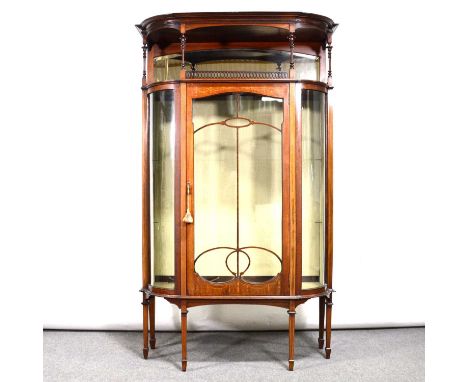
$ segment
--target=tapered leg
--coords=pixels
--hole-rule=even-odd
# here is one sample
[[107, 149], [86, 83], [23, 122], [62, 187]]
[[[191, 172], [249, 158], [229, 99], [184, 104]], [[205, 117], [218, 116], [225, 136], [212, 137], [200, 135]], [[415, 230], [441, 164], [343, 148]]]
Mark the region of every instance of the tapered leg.
[[319, 336], [318, 341], [319, 349], [323, 349], [324, 345], [324, 331], [325, 301], [325, 297], [323, 296], [319, 298]]
[[142, 304], [143, 310], [143, 355], [146, 360], [148, 357], [148, 350], [149, 352], [148, 345], [148, 311], [149, 303], [148, 298], [147, 300], [143, 294], [143, 300]]
[[155, 327], [155, 298], [153, 295], [150, 299], [149, 304], [149, 314], [150, 334], [150, 345], [151, 349], [155, 349], [156, 348]]
[[327, 299], [326, 306], [326, 346], [325, 351], [326, 355], [326, 359], [329, 359], [331, 354], [331, 329], [332, 309], [332, 301], [331, 297]]
[[187, 316], [188, 312], [186, 307], [184, 306], [185, 304], [184, 303], [181, 309], [181, 321], [182, 353], [182, 371], [186, 371], [187, 363], [187, 343], [186, 345], [187, 337]]
[[289, 370], [293, 372], [294, 366], [294, 348], [295, 326], [295, 307], [293, 307], [288, 310], [289, 318]]

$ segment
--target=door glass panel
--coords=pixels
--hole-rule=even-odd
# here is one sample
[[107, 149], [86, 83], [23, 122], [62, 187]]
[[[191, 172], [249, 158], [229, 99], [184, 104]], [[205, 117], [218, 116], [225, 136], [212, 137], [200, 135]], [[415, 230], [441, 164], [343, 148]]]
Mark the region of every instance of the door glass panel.
[[213, 282], [227, 282], [237, 277], [252, 283], [269, 281], [281, 272], [282, 252], [282, 169], [281, 160], [282, 144], [283, 100], [251, 94], [239, 93], [221, 95], [193, 100], [194, 152], [194, 225], [195, 271], [202, 277]]
[[325, 202], [325, 94], [320, 92], [309, 90], [303, 90], [302, 97], [302, 289], [314, 289], [324, 285], [324, 266], [325, 248], [324, 244]]
[[150, 203], [152, 279], [154, 287], [169, 289], [174, 289], [174, 262], [175, 258], [174, 235], [174, 170], [175, 148], [175, 121], [174, 90], [163, 90], [149, 94], [150, 150]]

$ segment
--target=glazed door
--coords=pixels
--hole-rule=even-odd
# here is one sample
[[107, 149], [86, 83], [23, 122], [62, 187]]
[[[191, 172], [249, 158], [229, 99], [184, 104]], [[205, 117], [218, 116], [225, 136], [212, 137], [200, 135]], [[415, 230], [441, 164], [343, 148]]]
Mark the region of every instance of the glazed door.
[[187, 229], [187, 289], [189, 295], [275, 295], [288, 294], [289, 268], [289, 132], [288, 84], [267, 85], [188, 84], [187, 89], [187, 159], [186, 200], [187, 212], [184, 219]]

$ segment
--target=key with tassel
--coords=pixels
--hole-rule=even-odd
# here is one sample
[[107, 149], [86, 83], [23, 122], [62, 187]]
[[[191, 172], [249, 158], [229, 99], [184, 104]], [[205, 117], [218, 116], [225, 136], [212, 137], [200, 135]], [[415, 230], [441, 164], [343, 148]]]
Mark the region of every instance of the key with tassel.
[[191, 186], [190, 182], [187, 182], [187, 187], [186, 191], [187, 197], [187, 207], [185, 217], [184, 215], [183, 220], [185, 223], [192, 224], [193, 222], [193, 218], [190, 211], [191, 193]]

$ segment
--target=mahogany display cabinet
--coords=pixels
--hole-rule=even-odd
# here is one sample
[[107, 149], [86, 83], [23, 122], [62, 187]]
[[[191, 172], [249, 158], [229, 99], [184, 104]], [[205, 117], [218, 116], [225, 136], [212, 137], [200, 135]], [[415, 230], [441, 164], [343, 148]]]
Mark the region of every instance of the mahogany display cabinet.
[[312, 298], [319, 298], [319, 322], [318, 345], [322, 350], [326, 331], [325, 357], [330, 358], [331, 347], [333, 219], [332, 158], [332, 108], [328, 97], [332, 86], [332, 36], [337, 26], [330, 18], [313, 14], [299, 13], [242, 12], [238, 13], [195, 13], [162, 15], [149, 18], [136, 26], [143, 39], [142, 111], [143, 117], [142, 221], [143, 317], [143, 355], [147, 359], [149, 348], [155, 349], [155, 297], [161, 297], [178, 306], [181, 312], [182, 370], [187, 368], [187, 314], [189, 308], [213, 304], [263, 304], [287, 309], [289, 317], [289, 370], [294, 368], [294, 339], [296, 307]]

